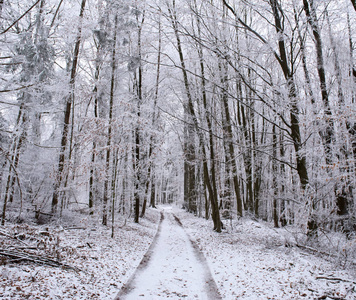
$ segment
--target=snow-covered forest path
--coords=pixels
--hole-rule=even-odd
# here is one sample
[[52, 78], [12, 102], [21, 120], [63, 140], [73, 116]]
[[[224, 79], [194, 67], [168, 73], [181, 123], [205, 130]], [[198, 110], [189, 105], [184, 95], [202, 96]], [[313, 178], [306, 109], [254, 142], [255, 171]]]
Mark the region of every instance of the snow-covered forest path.
[[117, 296], [116, 300], [143, 299], [180, 299], [184, 298], [191, 299], [221, 299], [215, 282], [212, 277], [208, 266], [202, 253], [197, 250], [192, 243], [182, 227], [178, 219], [175, 217], [170, 208], [165, 208], [162, 213], [163, 217], [154, 241], [135, 273], [126, 285]]

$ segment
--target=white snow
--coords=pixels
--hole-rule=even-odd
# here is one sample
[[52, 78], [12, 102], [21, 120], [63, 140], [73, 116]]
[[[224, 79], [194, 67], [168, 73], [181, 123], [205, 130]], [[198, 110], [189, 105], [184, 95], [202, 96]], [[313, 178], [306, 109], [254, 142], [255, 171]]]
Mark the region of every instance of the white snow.
[[[284, 229], [274, 229], [271, 224], [246, 218], [231, 222], [224, 221], [227, 229], [220, 233], [212, 232], [212, 221], [198, 218], [175, 207], [171, 208], [162, 208], [165, 216], [157, 239], [149, 251], [150, 260], [133, 275], [137, 267], [152, 243], [160, 216], [160, 210], [148, 209], [146, 217], [139, 224], [135, 224], [129, 219], [125, 225], [119, 219], [114, 239], [110, 239], [110, 229], [103, 226], [93, 226], [99, 222], [88, 219], [81, 223], [85, 229], [64, 230], [57, 226], [7, 225], [0, 230], [11, 235], [15, 232], [34, 238], [35, 245], [41, 239], [46, 246], [45, 250], [32, 250], [38, 254], [57, 255], [63, 261], [82, 270], [78, 272], [30, 263], [5, 262], [0, 267], [0, 299], [8, 300], [31, 299], [114, 299], [125, 284], [130, 292], [126, 295], [120, 295], [120, 299], [216, 299], [207, 286], [212, 285], [207, 278], [210, 272], [223, 299], [356, 299], [356, 274], [353, 264], [341, 265], [340, 260], [324, 256], [320, 257], [302, 249], [285, 246], [286, 237], [292, 239]], [[0, 234], [0, 249], [24, 246]], [[206, 258], [207, 264], [193, 249], [190, 240], [194, 241]], [[184, 228], [180, 227], [174, 218], [173, 214], [179, 218]], [[51, 233], [48, 237], [38, 233], [47, 230]], [[30, 238], [23, 240], [27, 243], [32, 242]], [[356, 241], [352, 240], [348, 242], [354, 245]], [[349, 256], [349, 261], [356, 259]], [[56, 240], [59, 236], [59, 247]]]
[[284, 233], [287, 233], [283, 229], [275, 230], [270, 223], [256, 222], [246, 218], [232, 223], [232, 227], [226, 222], [228, 230], [220, 234], [212, 231], [211, 221], [192, 217], [181, 210], [175, 211], [192, 239], [196, 241], [206, 258], [213, 276], [224, 299], [351, 299], [356, 299], [356, 281], [355, 270], [343, 270], [338, 261], [321, 258], [294, 247], [286, 247]]
[[[0, 299], [9, 300], [38, 299], [67, 299], [86, 300], [91, 299], [106, 300], [113, 299], [123, 285], [131, 276], [149, 247], [156, 232], [160, 213], [156, 210], [148, 210], [145, 218], [140, 220], [140, 224], [136, 224], [127, 219], [127, 224], [123, 227], [123, 220], [118, 219], [114, 239], [110, 238], [111, 232], [109, 227], [97, 225], [101, 220], [87, 218], [76, 224], [74, 228], [82, 226], [86, 229], [77, 229], [65, 230], [57, 226], [44, 226], [6, 225], [5, 229], [11, 234], [24, 232], [30, 237], [36, 238], [34, 245], [37, 245], [39, 236], [35, 233], [47, 230], [54, 234], [47, 238], [42, 237], [47, 249], [42, 252], [34, 251], [39, 254], [48, 256], [52, 253], [48, 251], [55, 246], [56, 242], [52, 243], [49, 239], [59, 236], [59, 244], [58, 251], [61, 261], [82, 270], [78, 272], [47, 266], [41, 266], [30, 263], [9, 263], [0, 267]], [[0, 248], [11, 248], [17, 245], [0, 234]]]
[[170, 298], [179, 299], [185, 298], [190, 299], [210, 299], [206, 285], [207, 280], [204, 266], [195, 254], [190, 241], [187, 235], [174, 219], [169, 207], [165, 207], [164, 219], [157, 240], [152, 250], [153, 253], [147, 266], [138, 272], [130, 284], [134, 288], [127, 295], [120, 297], [120, 299], [131, 300], [135, 300], [140, 298], [149, 300]]

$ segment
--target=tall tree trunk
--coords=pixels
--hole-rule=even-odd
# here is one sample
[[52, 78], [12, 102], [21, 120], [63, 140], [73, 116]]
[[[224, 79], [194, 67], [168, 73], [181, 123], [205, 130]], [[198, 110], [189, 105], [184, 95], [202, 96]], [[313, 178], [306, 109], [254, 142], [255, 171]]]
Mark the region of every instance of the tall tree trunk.
[[332, 162], [332, 143], [334, 136], [333, 121], [333, 117], [331, 111], [328, 94], [327, 87], [325, 71], [323, 55], [322, 44], [318, 22], [314, 5], [313, 0], [303, 0], [304, 8], [307, 18], [308, 23], [311, 28], [313, 33], [316, 50], [317, 60], [317, 67], [319, 79], [321, 93], [321, 97], [324, 105], [324, 110], [326, 125], [325, 131], [323, 134], [323, 141], [325, 152], [326, 158], [326, 163], [331, 166]]
[[137, 73], [137, 77], [135, 73], [136, 88], [137, 98], [137, 110], [136, 114], [138, 122], [136, 126], [134, 134], [135, 134], [135, 157], [134, 161], [135, 183], [134, 197], [135, 207], [135, 212], [134, 219], [135, 223], [139, 223], [140, 211], [140, 193], [139, 191], [141, 183], [141, 177], [140, 172], [142, 167], [140, 163], [140, 129], [139, 120], [141, 116], [141, 105], [143, 98], [142, 92], [143, 84], [142, 52], [141, 47], [141, 38], [142, 28], [145, 18], [144, 11], [138, 29], [138, 50], [139, 64]]
[[[215, 221], [216, 225], [214, 229], [218, 232], [222, 231], [221, 230], [221, 225], [216, 223], [221, 223], [219, 210], [218, 203], [219, 203], [218, 198], [218, 194], [216, 182], [217, 182], [216, 175], [216, 165], [215, 148], [213, 131], [211, 118], [211, 114], [209, 111], [207, 100], [206, 84], [205, 73], [205, 69], [203, 51], [202, 45], [198, 43], [197, 47], [198, 49], [198, 53], [200, 65], [200, 71], [201, 83], [200, 81], [205, 119], [207, 124], [208, 130], [209, 139], [210, 155], [210, 169], [212, 185], [212, 195], [215, 209], [211, 212], [214, 214], [213, 218]], [[200, 20], [198, 15], [196, 19], [197, 22], [198, 38], [201, 39], [200, 24]], [[204, 147], [204, 145], [201, 146]]]
[[227, 97], [223, 97], [223, 103], [225, 118], [223, 126], [225, 131], [226, 131], [227, 140], [226, 142], [228, 146], [227, 148], [230, 162], [232, 167], [232, 173], [235, 193], [237, 204], [237, 212], [239, 216], [243, 216], [243, 205], [241, 195], [238, 178], [237, 171], [237, 166], [235, 158], [235, 152], [233, 142], [233, 137], [231, 119], [228, 101]]
[[[155, 181], [154, 169], [152, 173], [154, 166], [152, 159], [152, 154], [156, 143], [155, 138], [151, 133], [150, 139], [148, 159], [148, 167], [146, 183], [145, 192], [145, 197], [142, 209], [141, 216], [142, 217], [144, 216], [145, 212], [148, 195], [149, 188], [151, 185], [150, 206], [151, 207], [155, 208], [155, 188], [154, 179]], [[161, 20], [159, 19], [159, 24], [158, 35], [159, 33], [158, 41], [158, 45], [157, 66], [156, 75], [155, 90], [153, 108], [152, 121], [151, 126], [152, 124], [152, 129], [156, 129], [156, 120], [158, 119], [157, 104], [159, 89], [160, 78], [161, 58], [162, 40]]]
[[111, 182], [112, 190], [112, 197], [111, 216], [112, 225], [111, 228], [111, 238], [115, 237], [114, 236], [115, 226], [115, 217], [116, 207], [115, 209], [116, 201], [116, 192], [117, 182], [118, 164], [118, 160], [119, 162], [118, 155], [118, 150], [117, 148], [114, 154], [112, 176], [112, 184]]
[[[177, 48], [179, 56], [181, 68], [183, 75], [185, 89], [188, 102], [186, 108], [189, 115], [189, 119], [193, 123], [189, 127], [194, 127], [198, 137], [202, 153], [203, 167], [204, 180], [207, 186], [210, 198], [211, 199], [212, 215], [214, 226], [214, 230], [221, 233], [221, 223], [218, 204], [216, 197], [214, 197], [214, 193], [213, 186], [211, 182], [208, 166], [208, 160], [203, 136], [199, 129], [198, 121], [195, 113], [192, 96], [190, 91], [187, 71], [186, 67], [182, 48], [180, 38], [178, 27], [178, 22], [176, 17], [175, 6], [175, 0], [173, 0], [173, 10], [169, 9], [171, 22], [175, 35], [177, 43]], [[192, 188], [195, 195], [195, 173], [194, 176], [194, 189], [190, 182], [190, 188]], [[190, 141], [190, 145], [192, 145], [194, 141]], [[194, 198], [196, 204], [196, 195]], [[192, 174], [189, 175], [192, 177]], [[192, 128], [192, 132], [194, 129]], [[196, 213], [196, 206], [195, 211]]]
[[[303, 190], [309, 182], [308, 174], [306, 166], [306, 157], [304, 153], [302, 153], [303, 147], [301, 139], [299, 117], [299, 110], [297, 100], [297, 93], [295, 84], [294, 77], [288, 65], [288, 61], [285, 43], [284, 39], [280, 38], [278, 42], [278, 46], [279, 50], [280, 58], [279, 62], [283, 72], [285, 78], [287, 82], [288, 90], [288, 94], [290, 102], [290, 117], [291, 123], [290, 127], [291, 131], [291, 137], [293, 141], [294, 147], [296, 154], [297, 166], [297, 170], [301, 184]], [[275, 21], [276, 28], [277, 34], [284, 36], [280, 15], [279, 6], [276, 0], [270, 0], [271, 5]]]
[[[80, 19], [80, 23], [78, 29], [78, 33], [76, 39], [70, 76], [70, 94], [67, 98], [66, 103], [63, 128], [61, 142], [60, 154], [59, 155], [57, 173], [57, 177], [55, 181], [53, 194], [52, 199], [52, 212], [55, 213], [56, 212], [59, 199], [60, 190], [64, 176], [64, 166], [68, 140], [68, 135], [70, 127], [70, 123], [72, 107], [74, 103], [75, 81], [79, 56], [80, 45], [81, 41], [82, 22], [86, 1], [87, 0], [82, 0], [81, 5], [79, 17]], [[74, 124], [71, 125], [74, 126]]]
[[[284, 163], [280, 163], [280, 171], [279, 175], [282, 179], [281, 188], [281, 194], [283, 199], [281, 201], [281, 206], [280, 210], [281, 212], [280, 219], [280, 223], [282, 227], [286, 226], [289, 220], [287, 219], [288, 215], [289, 205], [288, 201], [284, 199], [285, 194], [285, 190], [286, 172], [285, 164]], [[280, 133], [279, 146], [279, 152], [280, 160], [283, 161], [285, 157], [285, 145], [283, 132]]]
[[107, 224], [107, 207], [109, 196], [109, 176], [111, 153], [112, 131], [113, 112], [114, 104], [115, 85], [116, 79], [116, 67], [117, 63], [116, 58], [116, 48], [117, 34], [118, 18], [116, 13], [115, 17], [114, 34], [112, 45], [111, 71], [110, 99], [109, 104], [109, 117], [107, 137], [106, 152], [106, 175], [104, 183], [103, 205], [102, 224], [106, 226]]
[[272, 170], [273, 174], [272, 175], [272, 184], [274, 193], [273, 202], [273, 213], [274, 227], [277, 228], [279, 227], [279, 223], [278, 202], [278, 198], [277, 200], [278, 194], [278, 184], [277, 180], [278, 172], [278, 168], [277, 147], [277, 143], [276, 126], [273, 126], [273, 135], [272, 139], [273, 155], [272, 153], [273, 158], [272, 163]]
[[[288, 96], [290, 103], [290, 117], [291, 123], [289, 126], [291, 139], [292, 139], [296, 155], [296, 160], [297, 170], [302, 189], [304, 190], [309, 181], [306, 165], [306, 157], [303, 151], [303, 144], [301, 140], [299, 117], [299, 109], [297, 99], [297, 94], [294, 77], [288, 65], [288, 58], [285, 46], [285, 42], [283, 38], [278, 40], [279, 56], [276, 52], [272, 52], [281, 68], [287, 83], [288, 92]], [[277, 33], [280, 37], [284, 36], [279, 13], [279, 6], [276, 0], [270, 0], [270, 3], [275, 21], [275, 26]], [[231, 11], [241, 25], [253, 34], [259, 40], [266, 45], [268, 45], [268, 43], [263, 37], [250, 27], [242, 20], [238, 16], [234, 9], [228, 4], [226, 0], [222, 0], [224, 5]]]
[[[93, 91], [94, 103], [94, 117], [95, 127], [98, 128], [98, 121], [99, 113], [98, 115], [99, 103], [99, 97], [98, 89], [99, 79], [102, 61], [102, 52], [103, 46], [102, 44], [106, 41], [101, 41], [99, 37], [98, 42], [97, 51], [95, 63], [95, 72], [94, 76], [95, 84]], [[95, 199], [96, 194], [95, 183], [95, 171], [96, 167], [95, 166], [96, 158], [97, 144], [94, 137], [92, 145], [92, 152], [90, 169], [89, 182], [89, 200], [88, 198], [89, 214], [91, 215], [93, 214], [93, 210]]]
[[184, 129], [184, 153], [185, 157], [184, 162], [184, 198], [188, 211], [196, 213], [196, 204], [197, 200], [196, 193], [196, 184], [195, 175], [196, 171], [195, 166], [196, 162], [195, 153], [195, 136], [194, 129], [196, 120], [193, 120], [192, 110], [194, 114], [194, 108], [193, 101], [189, 85], [188, 76], [181, 44], [175, 8], [175, 0], [173, 0], [173, 9], [169, 9], [171, 22], [175, 35], [177, 43], [177, 48], [179, 56], [183, 78], [187, 102], [184, 106], [184, 116], [185, 120]]

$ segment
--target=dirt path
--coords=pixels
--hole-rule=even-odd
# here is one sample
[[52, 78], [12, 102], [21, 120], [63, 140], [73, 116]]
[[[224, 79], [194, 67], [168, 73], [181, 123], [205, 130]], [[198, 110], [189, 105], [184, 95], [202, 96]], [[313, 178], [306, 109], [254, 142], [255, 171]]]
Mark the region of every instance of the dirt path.
[[152, 245], [135, 273], [126, 285], [117, 296], [115, 300], [159, 299], [210, 299], [218, 300], [221, 299], [216, 286], [204, 257], [190, 240], [181, 225], [178, 218], [175, 217], [168, 207], [162, 212], [163, 217], [159, 227], [157, 235]]

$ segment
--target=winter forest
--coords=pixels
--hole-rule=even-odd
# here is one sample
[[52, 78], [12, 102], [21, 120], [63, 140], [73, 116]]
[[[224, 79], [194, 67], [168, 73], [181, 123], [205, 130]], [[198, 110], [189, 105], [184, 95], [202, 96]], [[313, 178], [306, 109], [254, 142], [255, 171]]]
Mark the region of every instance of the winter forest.
[[[356, 103], [356, 0], [332, 0], [142, 0], [0, 0], [0, 263], [5, 266], [18, 258], [20, 233], [26, 231], [27, 238], [31, 231], [44, 246], [34, 260], [50, 255], [49, 246], [58, 254], [59, 242], [51, 242], [51, 236], [59, 227], [68, 234], [80, 234], [80, 226], [97, 226], [107, 238], [105, 244], [116, 238], [123, 238], [129, 226], [132, 230], [129, 240], [139, 244], [142, 237], [132, 237], [136, 230], [151, 242], [160, 217], [160, 206], [173, 205], [177, 211], [175, 217], [205, 252], [210, 244], [191, 228], [205, 223], [208, 229], [203, 235], [220, 239], [240, 227], [265, 226], [268, 232], [292, 231], [288, 247], [300, 246], [311, 255], [323, 255], [351, 269], [356, 266]], [[302, 299], [353, 299], [334, 294], [320, 294], [318, 298], [309, 291]], [[130, 249], [130, 259], [139, 262], [147, 248], [137, 251]], [[275, 298], [244, 298], [249, 299], [301, 299], [279, 295]], [[107, 299], [103, 296], [90, 296], [82, 298], [68, 297], [68, 299]], [[221, 292], [226, 299], [238, 298], [227, 292]], [[43, 226], [53, 226], [44, 235]], [[8, 252], [8, 242], [17, 252]], [[73, 224], [71, 232], [65, 228]]]

